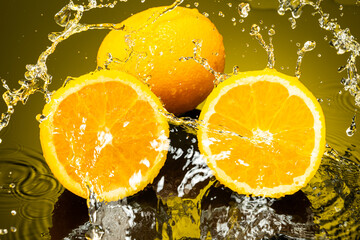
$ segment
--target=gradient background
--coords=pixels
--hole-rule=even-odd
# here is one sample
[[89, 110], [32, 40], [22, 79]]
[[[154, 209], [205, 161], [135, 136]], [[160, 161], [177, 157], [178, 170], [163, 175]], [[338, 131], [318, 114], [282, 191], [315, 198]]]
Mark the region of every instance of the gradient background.
[[[343, 155], [350, 148], [354, 157], [360, 160], [360, 132], [351, 137], [346, 136], [346, 130], [349, 126], [356, 110], [353, 97], [343, 90], [340, 81], [347, 73], [337, 73], [337, 68], [345, 64], [349, 54], [337, 55], [335, 50], [328, 43], [332, 34], [321, 29], [318, 25], [318, 16], [311, 16], [311, 7], [305, 7], [301, 18], [297, 20], [297, 29], [291, 30], [288, 13], [284, 16], [278, 16], [276, 9], [279, 3], [275, 0], [252, 1], [216, 0], [207, 0], [189, 1], [185, 0], [182, 6], [189, 4], [193, 9], [195, 1], [199, 3], [198, 9], [202, 13], [206, 11], [223, 36], [226, 50], [226, 72], [231, 72], [234, 65], [238, 65], [241, 71], [258, 70], [266, 67], [267, 59], [266, 52], [260, 46], [256, 40], [249, 35], [251, 25], [255, 23], [261, 26], [264, 39], [268, 44], [267, 30], [273, 25], [276, 33], [273, 37], [276, 61], [275, 68], [280, 71], [294, 76], [298, 48], [297, 43], [303, 44], [309, 40], [316, 40], [317, 46], [315, 50], [306, 54], [303, 60], [301, 81], [312, 91], [317, 98], [323, 99], [322, 106], [325, 114], [327, 127], [327, 142]], [[25, 64], [35, 64], [38, 57], [51, 43], [47, 38], [48, 33], [62, 30], [54, 21], [53, 16], [69, 1], [61, 0], [34, 0], [32, 1], [2, 1], [0, 5], [0, 27], [1, 31], [0, 44], [0, 78], [6, 79], [10, 88], [19, 88], [17, 81], [24, 78]], [[95, 69], [97, 49], [108, 30], [94, 30], [75, 35], [59, 45], [56, 51], [48, 60], [48, 66], [49, 74], [53, 76], [53, 83], [50, 88], [54, 90], [61, 86], [67, 76], [79, 76]], [[25, 107], [21, 103], [16, 107], [9, 126], [0, 133], [0, 137], [3, 141], [0, 147], [0, 162], [3, 149], [24, 147], [40, 151], [39, 130], [35, 116], [42, 111], [44, 100], [43, 96], [38, 93], [30, 97]], [[128, 2], [119, 2], [114, 9], [100, 9], [86, 12], [82, 20], [83, 23], [120, 22], [132, 14], [153, 6], [168, 5], [173, 2], [169, 0], [147, 0], [143, 3], [139, 0], [128, 0]], [[322, 4], [323, 10], [330, 14], [331, 18], [337, 18], [342, 28], [348, 27], [359, 42], [360, 34], [360, 4], [356, 5], [356, 0], [325, 0]], [[237, 5], [241, 2], [251, 2], [251, 11], [244, 23], [239, 23], [240, 17], [237, 10]], [[5, 104], [0, 100], [0, 112], [6, 112]], [[232, 18], [236, 18], [237, 25], [233, 26]], [[221, 10], [226, 17], [218, 16]], [[339, 10], [339, 4], [343, 4], [343, 10]], [[232, 8], [227, 4], [232, 2]], [[329, 40], [323, 40], [326, 35]], [[356, 120], [358, 126], [360, 120]], [[340, 89], [343, 93], [339, 94]]]

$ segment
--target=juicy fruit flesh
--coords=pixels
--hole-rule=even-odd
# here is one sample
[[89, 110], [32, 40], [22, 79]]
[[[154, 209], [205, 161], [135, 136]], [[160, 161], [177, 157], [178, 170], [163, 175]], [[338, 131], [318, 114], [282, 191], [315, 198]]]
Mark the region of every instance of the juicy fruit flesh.
[[[306, 117], [297, 115], [312, 115], [303, 102], [298, 96], [289, 96], [287, 89], [279, 84], [271, 84], [271, 86], [266, 82], [258, 82], [250, 86], [240, 86], [236, 89], [230, 90], [227, 97], [223, 97], [220, 101], [227, 101], [229, 105], [232, 100], [240, 97], [233, 96], [232, 92], [237, 95], [240, 94], [241, 98], [246, 100], [247, 107], [250, 111], [245, 112], [241, 105], [233, 105], [233, 111], [224, 113], [220, 106], [215, 108], [217, 113], [212, 116], [209, 121], [214, 124], [220, 125], [225, 120], [227, 124], [225, 129], [236, 133], [244, 137], [229, 137], [216, 134], [216, 139], [221, 141], [221, 145], [215, 145], [211, 147], [212, 154], [220, 155], [216, 162], [217, 166], [230, 174], [228, 174], [232, 179], [241, 182], [247, 182], [253, 189], [258, 186], [265, 187], [271, 187], [282, 185], [292, 184], [293, 178], [304, 174], [303, 169], [309, 165], [312, 150], [314, 147], [314, 140], [313, 118]], [[273, 118], [265, 119], [261, 119], [261, 115], [272, 113]], [[272, 91], [277, 93], [276, 101], [271, 101]], [[224, 146], [228, 149], [236, 148], [237, 152], [229, 151], [223, 152]], [[241, 173], [231, 171], [231, 169], [238, 169]], [[256, 95], [256, 102], [252, 95]], [[302, 140], [307, 138], [307, 142]], [[283, 166], [278, 166], [279, 162]], [[266, 184], [271, 182], [271, 186]], [[236, 153], [241, 152], [240, 156]], [[267, 105], [271, 102], [271, 106]], [[288, 161], [290, 157], [292, 161]]]
[[259, 76], [261, 71], [245, 80], [240, 77], [237, 84], [230, 83], [222, 88], [212, 95], [204, 107], [206, 111], [199, 117], [209, 125], [201, 129], [200, 138], [202, 138], [202, 152], [207, 156], [209, 165], [221, 182], [236, 191], [241, 193], [268, 196], [281, 196], [276, 192], [292, 193], [299, 189], [310, 180], [319, 165], [325, 136], [322, 113], [318, 113], [321, 109], [311, 94], [301, 83], [273, 80], [274, 76], [270, 75], [268, 82], [266, 76]]
[[[54, 126], [59, 126], [53, 130], [53, 141], [56, 148], [57, 157], [66, 170], [67, 174], [75, 181], [80, 182], [86, 179], [91, 181], [97, 192], [108, 192], [119, 188], [119, 186], [134, 188], [142, 181], [142, 176], [151, 169], [158, 154], [156, 147], [159, 136], [160, 124], [156, 122], [155, 112], [148, 110], [153, 108], [149, 103], [138, 98], [137, 93], [129, 86], [115, 82], [106, 82], [85, 86], [81, 91], [73, 93], [60, 103], [53, 117]], [[139, 146], [147, 151], [138, 151]]]

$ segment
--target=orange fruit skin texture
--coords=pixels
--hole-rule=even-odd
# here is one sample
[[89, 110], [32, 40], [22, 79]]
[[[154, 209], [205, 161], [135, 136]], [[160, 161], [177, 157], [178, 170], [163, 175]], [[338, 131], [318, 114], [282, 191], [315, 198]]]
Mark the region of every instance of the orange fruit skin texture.
[[206, 59], [212, 68], [219, 72], [223, 72], [225, 63], [225, 52], [223, 42], [223, 38], [210, 20], [198, 12], [198, 10], [178, 7], [158, 17], [160, 13], [164, 12], [167, 7], [158, 7], [145, 10], [130, 17], [117, 26], [123, 26], [125, 30], [112, 30], [104, 39], [99, 49], [97, 59], [98, 66], [104, 67], [110, 53], [118, 61], [110, 63], [109, 68], [125, 71], [142, 80], [147, 82], [152, 90], [161, 100], [168, 111], [177, 115], [192, 110], [206, 98], [213, 88], [214, 76], [193, 60], [180, 61], [180, 57], [191, 57], [195, 54], [193, 40], [202, 41], [201, 56]]
[[199, 143], [199, 148], [218, 180], [226, 186], [241, 194], [270, 197], [281, 197], [288, 194], [292, 194], [304, 187], [315, 174], [320, 164], [325, 148], [325, 119], [320, 105], [312, 94], [298, 79], [279, 73], [275, 70], [267, 69], [261, 71], [247, 72], [234, 75], [218, 86], [209, 96], [203, 108], [199, 119], [204, 122], [198, 133]]
[[132, 76], [123, 72], [108, 70], [110, 71], [100, 71], [84, 75], [68, 83], [53, 94], [50, 102], [45, 105], [43, 113], [47, 118], [40, 123], [40, 138], [44, 156], [47, 163], [55, 176], [63, 186], [75, 194], [85, 198], [90, 195], [86, 185], [90, 185], [99, 198], [108, 201], [112, 201], [132, 195], [141, 190], [154, 179], [165, 162], [168, 145], [168, 126], [167, 119], [159, 112], [164, 110], [160, 101], [150, 90], [147, 86]]

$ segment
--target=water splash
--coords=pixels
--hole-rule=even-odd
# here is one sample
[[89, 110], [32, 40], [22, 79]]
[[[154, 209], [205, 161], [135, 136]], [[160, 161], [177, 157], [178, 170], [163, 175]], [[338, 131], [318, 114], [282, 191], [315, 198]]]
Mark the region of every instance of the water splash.
[[98, 224], [96, 224], [97, 222], [97, 216], [100, 208], [102, 207], [103, 203], [97, 199], [97, 195], [93, 192], [93, 187], [88, 185], [88, 189], [90, 193], [88, 198], [87, 201], [89, 216], [89, 221], [90, 225], [86, 233], [85, 234], [86, 239], [97, 240], [103, 239], [102, 238], [105, 232], [102, 226]]
[[298, 55], [296, 66], [295, 75], [297, 78], [300, 78], [301, 74], [301, 66], [302, 60], [306, 52], [308, 52], [314, 50], [316, 46], [316, 42], [314, 41], [308, 41], [306, 42], [305, 42], [302, 48], [297, 51], [297, 55]]
[[291, 24], [291, 28], [294, 29], [296, 28], [296, 19], [292, 17], [289, 17], [288, 19]]
[[320, 168], [314, 177], [310, 182], [303, 190], [311, 203], [315, 217], [314, 221], [320, 228], [317, 234], [317, 238], [322, 239], [334, 238], [343, 239], [349, 239], [356, 238], [359, 232], [360, 226], [359, 222], [360, 218], [359, 212], [353, 210], [358, 208], [359, 201], [359, 197], [356, 190], [359, 189], [359, 160], [353, 155], [349, 153], [341, 154], [337, 151], [327, 144], [325, 153]]
[[116, 5], [117, 1], [106, 4], [99, 4], [94, 0], [89, 0], [87, 5], [81, 5], [75, 4], [71, 1], [56, 14], [54, 18], [56, 23], [65, 29], [63, 31], [50, 33], [48, 37], [53, 44], [40, 54], [36, 64], [30, 64], [26, 65], [25, 80], [19, 80], [20, 88], [11, 90], [4, 79], [2, 79], [3, 87], [7, 90], [2, 96], [7, 106], [7, 112], [1, 114], [0, 123], [0, 131], [8, 125], [12, 114], [14, 113], [14, 108], [18, 102], [25, 104], [30, 96], [38, 91], [43, 94], [46, 102], [50, 101], [52, 92], [48, 89], [52, 81], [52, 76], [48, 73], [47, 64], [48, 57], [53, 54], [57, 46], [62, 42], [75, 34], [95, 29], [118, 29], [115, 24], [104, 23], [96, 24], [86, 24], [80, 23], [84, 12], [100, 8], [112, 8]]
[[351, 125], [350, 125], [346, 131], [347, 136], [351, 137], [355, 134], [356, 130], [356, 114], [355, 114], [352, 119]]
[[251, 11], [250, 5], [251, 4], [247, 3], [241, 2], [243, 3], [239, 3], [238, 8], [238, 12], [241, 18], [245, 18], [249, 15], [250, 9]]
[[268, 57], [267, 68], [273, 69], [275, 65], [275, 58], [274, 51], [274, 47], [272, 43], [272, 35], [274, 35], [276, 31], [272, 31], [273, 34], [269, 34], [269, 44], [266, 44], [260, 32], [260, 28], [257, 24], [253, 24], [250, 31], [250, 35], [253, 36], [266, 51]]
[[329, 44], [336, 50], [338, 55], [349, 53], [346, 65], [341, 67], [341, 71], [347, 70], [347, 77], [342, 78], [341, 82], [344, 86], [344, 89], [350, 93], [354, 97], [356, 106], [360, 107], [360, 76], [358, 73], [356, 65], [356, 61], [360, 54], [360, 44], [356, 40], [356, 39], [350, 32], [348, 28], [343, 29], [336, 21], [336, 19], [331, 19], [330, 14], [326, 13], [322, 10], [321, 5], [322, 0], [319, 0], [315, 3], [309, 0], [297, 1], [283, 0], [279, 0], [278, 14], [284, 15], [286, 11], [290, 11], [294, 20], [300, 17], [302, 13], [305, 6], [310, 6], [314, 9], [313, 16], [319, 15], [318, 19], [320, 28], [330, 32], [333, 38], [330, 40]]
[[195, 46], [194, 47], [193, 52], [193, 56], [179, 58], [181, 59], [178, 60], [183, 61], [193, 60], [196, 62], [200, 64], [208, 71], [212, 74], [215, 76], [214, 83], [215, 86], [224, 81], [230, 76], [226, 74], [218, 72], [211, 67], [207, 60], [201, 56], [201, 53], [202, 41], [195, 39], [194, 38], [193, 42]]

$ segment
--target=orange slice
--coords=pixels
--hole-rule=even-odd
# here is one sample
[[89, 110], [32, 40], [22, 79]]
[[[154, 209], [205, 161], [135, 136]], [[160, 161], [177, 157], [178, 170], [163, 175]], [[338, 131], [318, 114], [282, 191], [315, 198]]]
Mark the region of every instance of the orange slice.
[[155, 178], [165, 161], [169, 143], [168, 139], [169, 129], [166, 117], [160, 112], [164, 110], [159, 100], [149, 89], [149, 88], [131, 75], [117, 71], [99, 71], [84, 75], [68, 83], [53, 94], [50, 102], [45, 105], [43, 113], [47, 118], [40, 123], [40, 138], [44, 156], [50, 168], [55, 176], [63, 186], [75, 194], [85, 198], [89, 196], [87, 185], [92, 186], [95, 193], [101, 198], [108, 201], [117, 200], [133, 194], [141, 190]]
[[219, 181], [231, 189], [241, 194], [270, 197], [278, 197], [294, 193], [306, 185], [315, 174], [320, 164], [325, 148], [325, 126], [324, 117], [321, 107], [314, 96], [297, 78], [288, 76], [271, 69], [266, 69], [261, 71], [247, 72], [232, 76], [216, 88], [209, 96], [202, 110], [200, 117], [202, 123], [198, 133], [200, 151], [205, 157], [209, 166]]

